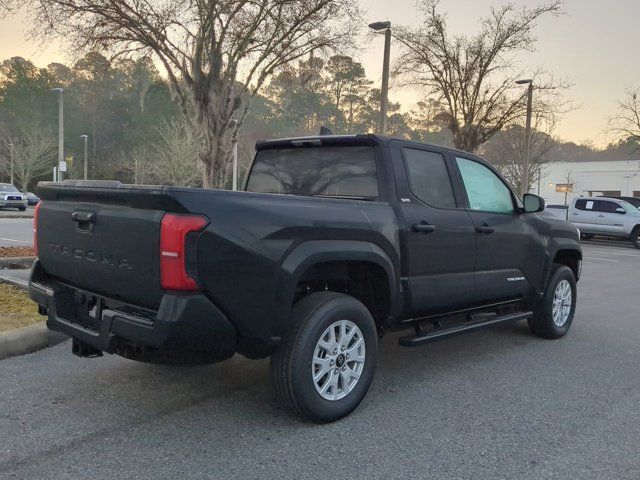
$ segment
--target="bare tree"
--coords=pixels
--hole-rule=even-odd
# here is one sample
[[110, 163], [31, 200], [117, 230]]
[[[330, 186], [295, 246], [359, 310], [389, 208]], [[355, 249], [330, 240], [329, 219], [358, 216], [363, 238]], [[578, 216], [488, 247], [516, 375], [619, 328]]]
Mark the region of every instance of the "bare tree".
[[564, 205], [567, 205], [568, 193], [573, 192], [576, 188], [575, 179], [572, 168], [567, 170], [565, 170], [563, 178], [564, 186], [563, 188], [564, 192]]
[[[532, 51], [535, 43], [533, 32], [537, 19], [548, 14], [555, 15], [560, 14], [563, 0], [553, 0], [549, 3], [530, 9], [526, 8], [518, 9], [511, 3], [498, 8], [492, 8], [489, 16], [482, 20], [479, 33], [475, 36], [452, 35], [448, 28], [445, 15], [438, 12], [438, 0], [422, 0], [420, 8], [424, 16], [424, 24], [418, 28], [402, 27], [393, 29], [395, 38], [403, 47], [394, 72], [404, 79], [405, 83], [425, 88], [427, 93], [446, 106], [447, 125], [452, 133], [455, 146], [466, 151], [474, 151], [505, 126], [524, 114], [526, 91], [513, 83], [524, 74], [516, 69], [515, 54]], [[567, 85], [553, 85], [552, 79], [543, 83], [537, 78], [536, 86], [538, 91], [554, 91]]]
[[[486, 157], [503, 175], [517, 191], [519, 191], [523, 176], [523, 163], [525, 152], [525, 127], [521, 124], [512, 124], [503, 129], [482, 146], [482, 152]], [[532, 120], [532, 130], [529, 139], [529, 151], [528, 174], [529, 184], [526, 188], [528, 192], [531, 184], [538, 182], [544, 174], [545, 166], [550, 160], [550, 152], [559, 141], [553, 137], [554, 123], [549, 121], [548, 117], [542, 113], [535, 113]]]
[[[139, 184], [153, 184], [156, 182], [155, 175], [155, 168], [153, 155], [150, 148], [144, 144], [136, 147], [129, 153], [121, 157], [121, 170], [133, 176], [134, 183]], [[108, 176], [105, 178], [113, 178], [113, 176]]]
[[[10, 139], [12, 146], [13, 169], [15, 179], [24, 192], [29, 188], [30, 183], [34, 178], [44, 174], [54, 165], [54, 155], [57, 144], [56, 139], [52, 132], [48, 129], [36, 123], [32, 123], [21, 128], [16, 137]], [[9, 162], [9, 158], [6, 158], [6, 163], [5, 170], [9, 171], [10, 167]]]
[[625, 140], [640, 141], [640, 88], [627, 90], [625, 97], [618, 101], [618, 110], [616, 114], [608, 119], [609, 132], [615, 136], [617, 140]]
[[198, 142], [200, 160], [203, 166], [203, 182], [206, 187], [221, 186], [229, 171], [231, 139], [237, 136], [253, 97], [258, 93], [275, 69], [318, 49], [351, 44], [360, 12], [351, 0], [177, 0], [173, 2], [158, 0], [12, 0], [16, 2], [27, 2], [35, 16], [36, 35], [46, 35], [50, 32], [62, 36], [79, 49], [107, 50], [122, 55], [150, 55], [163, 65], [189, 126]]
[[153, 151], [153, 173], [164, 184], [183, 186], [196, 186], [200, 184], [201, 172], [198, 166], [198, 152], [196, 143], [190, 133], [185, 127], [184, 122], [174, 120], [162, 124], [158, 129], [160, 141], [152, 145]]

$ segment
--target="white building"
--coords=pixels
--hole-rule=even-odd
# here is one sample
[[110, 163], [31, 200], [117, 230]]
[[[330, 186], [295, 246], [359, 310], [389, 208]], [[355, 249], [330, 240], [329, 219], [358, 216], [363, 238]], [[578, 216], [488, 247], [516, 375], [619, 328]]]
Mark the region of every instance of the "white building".
[[562, 162], [550, 163], [544, 166], [541, 181], [531, 185], [531, 192], [539, 194], [547, 204], [565, 204], [565, 195], [567, 204], [576, 196], [596, 196], [600, 195], [640, 197], [640, 160], [628, 160], [626, 161], [597, 161], [575, 162]]

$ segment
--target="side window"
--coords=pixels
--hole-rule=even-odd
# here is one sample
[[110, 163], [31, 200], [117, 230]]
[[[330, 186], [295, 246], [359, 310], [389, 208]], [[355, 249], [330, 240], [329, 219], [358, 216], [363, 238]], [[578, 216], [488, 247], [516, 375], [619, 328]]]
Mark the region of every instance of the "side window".
[[438, 153], [408, 148], [404, 148], [403, 151], [406, 163], [408, 174], [410, 187], [413, 194], [429, 205], [442, 208], [455, 208], [456, 204], [450, 179], [445, 163], [444, 157]]
[[616, 209], [620, 207], [617, 203], [608, 201], [598, 201], [597, 203], [597, 207], [598, 211], [605, 213], [617, 213]]
[[456, 161], [462, 177], [469, 202], [470, 209], [474, 210], [499, 213], [514, 213], [514, 206], [511, 191], [495, 173], [480, 163], [467, 159], [456, 157]]
[[596, 203], [592, 200], [577, 200], [575, 206], [575, 208], [579, 210], [590, 211], [594, 211], [594, 203]]

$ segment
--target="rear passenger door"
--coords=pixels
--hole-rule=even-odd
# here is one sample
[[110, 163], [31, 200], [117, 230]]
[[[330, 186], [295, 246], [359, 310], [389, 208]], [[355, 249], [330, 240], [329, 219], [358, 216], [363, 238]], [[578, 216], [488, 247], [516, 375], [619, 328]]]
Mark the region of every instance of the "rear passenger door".
[[569, 221], [576, 225], [582, 233], [598, 233], [598, 222], [596, 206], [596, 201], [591, 199], [577, 199], [575, 201], [575, 205], [569, 216]]
[[528, 232], [520, 213], [516, 210], [517, 204], [513, 194], [502, 178], [487, 165], [476, 159], [456, 156], [455, 160], [464, 190], [469, 213], [473, 221], [476, 235], [475, 294], [475, 302], [480, 304], [519, 299], [532, 292], [531, 279], [537, 278], [542, 258], [543, 246], [539, 244], [536, 237]]
[[475, 235], [472, 221], [453, 189], [447, 160], [444, 151], [392, 141], [392, 154], [399, 204], [406, 223], [406, 230], [401, 231], [403, 274], [408, 280], [411, 297], [411, 315], [415, 318], [431, 313], [465, 307], [473, 301], [474, 287]]

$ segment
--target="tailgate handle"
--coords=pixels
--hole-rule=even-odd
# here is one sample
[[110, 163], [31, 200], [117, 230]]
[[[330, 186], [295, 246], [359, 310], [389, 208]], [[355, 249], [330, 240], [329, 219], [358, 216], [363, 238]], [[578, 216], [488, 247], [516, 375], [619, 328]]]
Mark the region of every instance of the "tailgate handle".
[[90, 212], [77, 210], [72, 213], [72, 219], [77, 222], [84, 223], [95, 223], [96, 219], [96, 215], [94, 212]]

